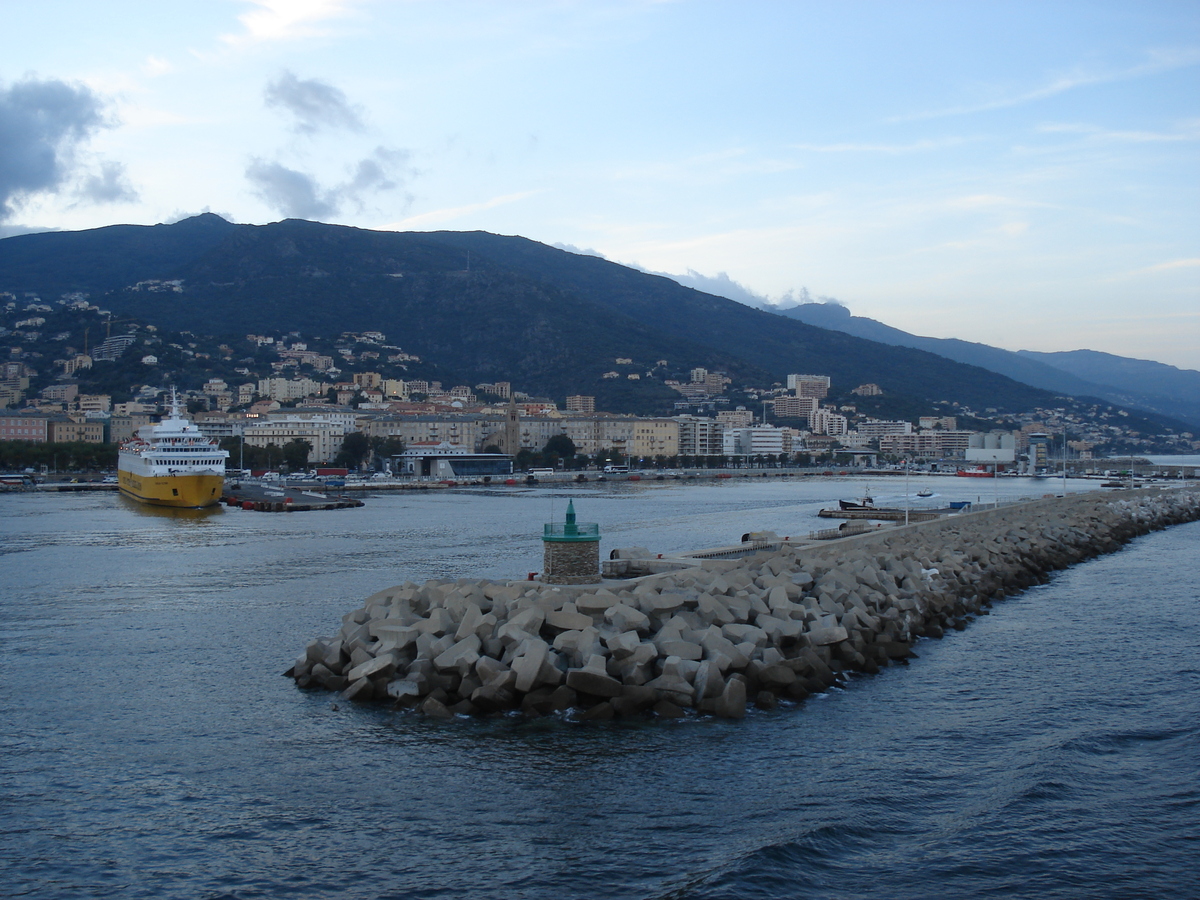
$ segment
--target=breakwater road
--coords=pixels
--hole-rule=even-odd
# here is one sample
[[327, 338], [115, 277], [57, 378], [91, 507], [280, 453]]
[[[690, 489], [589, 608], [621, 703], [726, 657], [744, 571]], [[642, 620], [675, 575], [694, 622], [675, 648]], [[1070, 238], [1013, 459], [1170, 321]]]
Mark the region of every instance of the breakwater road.
[[340, 691], [347, 699], [390, 703], [440, 718], [520, 710], [529, 716], [563, 712], [581, 720], [648, 715], [675, 717], [697, 713], [740, 719], [750, 703], [768, 707], [824, 691], [853, 671], [868, 673], [908, 657], [915, 640], [962, 628], [998, 600], [1045, 580], [1050, 572], [1116, 549], [1139, 534], [1200, 518], [1200, 490], [1185, 489], [1132, 491], [1119, 497], [1090, 493], [1042, 500], [854, 536], [828, 544], [785, 548], [736, 560], [709, 560], [696, 567], [630, 581], [578, 586], [551, 586], [533, 582], [474, 581], [408, 583], [378, 592], [345, 616], [336, 636], [311, 641], [287, 673], [300, 687]]

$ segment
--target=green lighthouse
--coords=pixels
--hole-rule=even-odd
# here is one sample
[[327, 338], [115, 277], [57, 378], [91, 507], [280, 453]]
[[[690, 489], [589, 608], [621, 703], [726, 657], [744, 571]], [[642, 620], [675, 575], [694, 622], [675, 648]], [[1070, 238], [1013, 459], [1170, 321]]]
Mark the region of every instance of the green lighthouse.
[[573, 502], [569, 500], [564, 523], [546, 523], [543, 530], [544, 560], [542, 581], [552, 584], [582, 584], [599, 583], [601, 579], [599, 572], [599, 547], [600, 535], [598, 523], [577, 523]]

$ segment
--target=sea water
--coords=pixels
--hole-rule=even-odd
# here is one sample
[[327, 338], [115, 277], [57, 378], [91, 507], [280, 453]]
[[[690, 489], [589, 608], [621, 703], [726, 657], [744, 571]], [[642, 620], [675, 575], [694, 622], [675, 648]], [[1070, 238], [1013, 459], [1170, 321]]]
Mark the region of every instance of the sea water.
[[[328, 897], [332, 898], [1194, 897], [1200, 849], [1200, 522], [1154, 533], [999, 604], [963, 631], [916, 645], [919, 658], [805, 701], [733, 722], [704, 719], [586, 724], [515, 717], [439, 722], [298, 689], [282, 673], [311, 638], [336, 632], [342, 615], [383, 586], [429, 578], [518, 577], [540, 568], [540, 528], [574, 500], [580, 521], [600, 522], [604, 548], [637, 545], [661, 552], [728, 544], [752, 529], [795, 534], [826, 526], [816, 510], [870, 492], [882, 506], [904, 498], [901, 481], [742, 480], [721, 484], [594, 485], [569, 489], [454, 491], [371, 496], [363, 509], [287, 515], [221, 510], [193, 513], [149, 510], [109, 495], [0, 496], [0, 876], [7, 895], [36, 897], [221, 898]], [[965, 490], [1014, 496], [1032, 485], [1003, 480]], [[955, 479], [929, 479], [942, 501], [968, 499]]]

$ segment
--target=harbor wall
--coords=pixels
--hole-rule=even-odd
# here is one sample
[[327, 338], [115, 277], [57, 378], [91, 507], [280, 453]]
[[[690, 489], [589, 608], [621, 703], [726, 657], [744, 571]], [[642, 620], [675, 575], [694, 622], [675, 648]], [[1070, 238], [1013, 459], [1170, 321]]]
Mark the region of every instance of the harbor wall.
[[300, 687], [338, 691], [348, 699], [413, 707], [434, 718], [519, 711], [529, 716], [568, 712], [580, 720], [647, 715], [674, 717], [695, 713], [740, 719], [751, 704], [767, 708], [826, 690], [853, 672], [872, 673], [908, 658], [917, 639], [941, 637], [948, 628], [961, 629], [995, 602], [1045, 580], [1053, 572], [1090, 557], [1115, 551], [1139, 534], [1200, 518], [1200, 490], [1183, 488], [1069, 495], [866, 533], [831, 542], [782, 547], [735, 560], [705, 560], [698, 566], [633, 580], [580, 586], [470, 580], [411, 582], [380, 591], [343, 617], [338, 634], [311, 642], [287, 673]]

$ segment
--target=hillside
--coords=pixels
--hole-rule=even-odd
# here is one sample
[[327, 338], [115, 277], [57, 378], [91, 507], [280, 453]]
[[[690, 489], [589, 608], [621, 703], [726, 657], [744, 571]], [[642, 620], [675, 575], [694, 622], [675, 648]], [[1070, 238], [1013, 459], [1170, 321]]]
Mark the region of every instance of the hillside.
[[1021, 357], [1049, 365], [1072, 376], [1103, 386], [1105, 398], [1124, 405], [1174, 416], [1200, 428], [1200, 372], [1182, 369], [1152, 361], [1129, 358], [1090, 350], [1039, 352], [1018, 350]]
[[1060, 394], [1097, 397], [1119, 405], [1178, 419], [1200, 428], [1200, 373], [1152, 362], [1085, 350], [1050, 353], [1027, 351], [1009, 351], [969, 341], [918, 336], [866, 317], [853, 316], [844, 306], [828, 303], [811, 303], [778, 311], [780, 315], [820, 327], [891, 345], [917, 348], [1003, 375], [1025, 384]]
[[[1017, 410], [1052, 404], [1052, 395], [988, 371], [919, 350], [881, 344], [774, 315], [597, 258], [573, 254], [524, 239], [477, 232], [392, 233], [290, 220], [260, 226], [234, 225], [210, 214], [168, 225], [130, 226], [18, 236], [0, 241], [0, 290], [36, 293], [47, 299], [80, 290], [120, 318], [136, 317], [164, 329], [221, 336], [275, 330], [335, 337], [343, 331], [377, 330], [453, 382], [506, 381], [559, 399], [570, 393], [594, 393], [609, 408], [667, 411], [676, 395], [662, 382], [699, 366], [728, 373], [736, 383], [767, 386], [794, 371], [830, 374], [837, 395], [869, 381], [880, 385], [887, 394], [922, 404], [944, 399], [969, 406]], [[182, 292], [135, 290], [136, 283], [150, 279], [181, 279]], [[602, 378], [609, 371], [619, 371], [620, 379]]]

